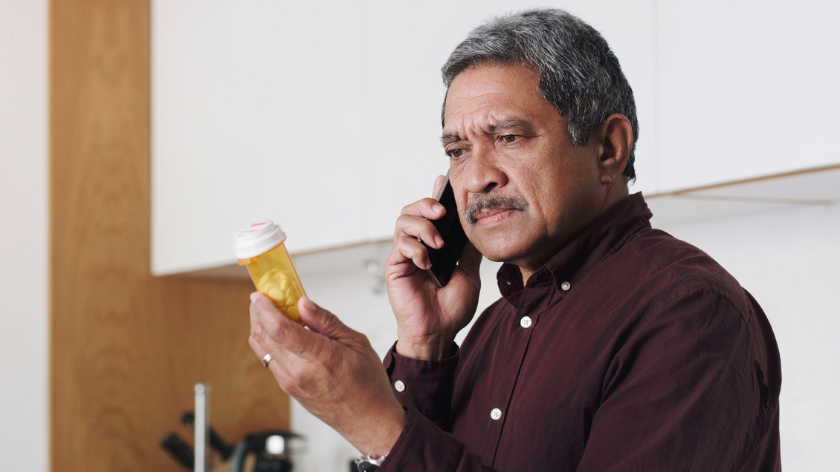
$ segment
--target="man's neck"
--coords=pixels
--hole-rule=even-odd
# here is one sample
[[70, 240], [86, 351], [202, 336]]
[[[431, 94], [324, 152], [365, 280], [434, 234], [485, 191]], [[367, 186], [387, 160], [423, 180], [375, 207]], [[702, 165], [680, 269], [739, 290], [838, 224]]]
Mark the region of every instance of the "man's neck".
[[531, 261], [531, 263], [521, 263], [517, 264], [520, 270], [522, 276], [523, 286], [525, 286], [532, 275], [538, 270], [549, 260], [555, 255], [561, 251], [582, 232], [615, 205], [629, 197], [629, 190], [625, 181], [621, 184], [611, 188], [605, 196], [604, 201], [599, 210], [590, 221], [573, 236], [560, 244], [549, 254], [544, 256], [537, 261]]
[[523, 286], [527, 285], [527, 282], [530, 277], [534, 272], [534, 271], [529, 270], [522, 268], [524, 267], [519, 267], [520, 269], [521, 275], [522, 273]]

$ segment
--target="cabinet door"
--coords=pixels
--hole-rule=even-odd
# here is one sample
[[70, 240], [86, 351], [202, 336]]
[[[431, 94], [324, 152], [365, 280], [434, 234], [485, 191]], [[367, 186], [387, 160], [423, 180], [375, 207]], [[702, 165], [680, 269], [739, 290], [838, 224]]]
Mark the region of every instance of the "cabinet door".
[[441, 108], [445, 90], [440, 77], [440, 69], [452, 51], [472, 29], [493, 16], [517, 10], [545, 6], [563, 8], [587, 21], [605, 37], [618, 57], [635, 93], [642, 136], [637, 148], [638, 179], [634, 189], [654, 191], [656, 170], [654, 112], [654, 45], [653, 0], [613, 0], [597, 1], [577, 0], [529, 1], [517, 3], [514, 9], [509, 1], [494, 0], [458, 2], [446, 0], [431, 0], [419, 3], [370, 0], [367, 4], [366, 26], [367, 78], [366, 99], [369, 104], [368, 142], [369, 146], [370, 203], [369, 236], [373, 238], [392, 234], [395, 220], [403, 206], [431, 194], [434, 177], [447, 171], [449, 164], [440, 144]]
[[[434, 177], [449, 169], [439, 141], [441, 105], [444, 93], [439, 70], [451, 51], [472, 29], [491, 16], [511, 11], [509, 3], [496, 0], [460, 2], [436, 0], [419, 5], [378, 0], [347, 2], [199, 2], [158, 0], [153, 3], [153, 273], [167, 274], [229, 264], [233, 259], [231, 240], [236, 230], [255, 220], [272, 217], [289, 233], [288, 247], [292, 253], [390, 237], [401, 207], [430, 194]], [[635, 91], [643, 138], [637, 149], [638, 189], [654, 190], [656, 170], [654, 112], [653, 0], [608, 0], [597, 2], [576, 0], [551, 2], [590, 22], [611, 43]], [[546, 3], [520, 4], [521, 9]]]
[[365, 202], [355, 196], [362, 194], [365, 182], [364, 106], [361, 95], [363, 72], [362, 2], [300, 2], [265, 0], [244, 2], [228, 0], [210, 2], [157, 0], [153, 2], [153, 102], [153, 273], [160, 275], [228, 264], [234, 261], [232, 242], [235, 231], [254, 221], [271, 217], [288, 233], [288, 249], [295, 252], [359, 241], [365, 237]]
[[664, 190], [687, 188], [831, 164], [840, 160], [832, 142], [837, 133], [833, 117], [840, 106], [840, 63], [837, 59], [840, 33], [835, 23], [840, 10], [840, 3], [827, 1], [686, 0], [658, 2], [658, 19], [661, 185]]

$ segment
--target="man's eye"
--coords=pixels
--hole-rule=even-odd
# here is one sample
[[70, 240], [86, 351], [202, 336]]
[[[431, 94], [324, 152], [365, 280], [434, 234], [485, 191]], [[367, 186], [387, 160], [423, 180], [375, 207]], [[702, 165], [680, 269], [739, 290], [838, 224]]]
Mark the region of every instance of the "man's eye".
[[447, 155], [452, 158], [456, 158], [461, 157], [464, 151], [463, 149], [452, 149], [448, 151], [447, 150]]
[[502, 141], [506, 143], [513, 143], [517, 141], [520, 136], [516, 135], [506, 135], [501, 137]]

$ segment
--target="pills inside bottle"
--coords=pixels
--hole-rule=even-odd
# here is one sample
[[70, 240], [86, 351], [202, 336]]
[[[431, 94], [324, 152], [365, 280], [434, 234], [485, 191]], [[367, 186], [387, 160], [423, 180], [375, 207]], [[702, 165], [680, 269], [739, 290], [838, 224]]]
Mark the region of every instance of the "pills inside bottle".
[[258, 291], [269, 297], [283, 314], [303, 326], [297, 306], [297, 302], [305, 293], [302, 285], [284, 243], [286, 236], [278, 226], [270, 220], [265, 220], [254, 224], [238, 232], [236, 236], [236, 248], [239, 264], [246, 266]]

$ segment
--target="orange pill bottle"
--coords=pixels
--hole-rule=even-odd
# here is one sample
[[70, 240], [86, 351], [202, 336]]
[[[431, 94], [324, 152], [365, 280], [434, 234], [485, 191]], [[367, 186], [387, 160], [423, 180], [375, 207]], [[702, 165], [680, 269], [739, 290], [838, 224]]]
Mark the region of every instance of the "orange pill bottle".
[[286, 236], [279, 226], [270, 220], [265, 220], [253, 224], [248, 227], [237, 232], [235, 243], [236, 254], [240, 265], [246, 266], [258, 291], [269, 297], [281, 311], [290, 319], [302, 325], [297, 305], [298, 301], [305, 293], [298, 275], [284, 244]]

